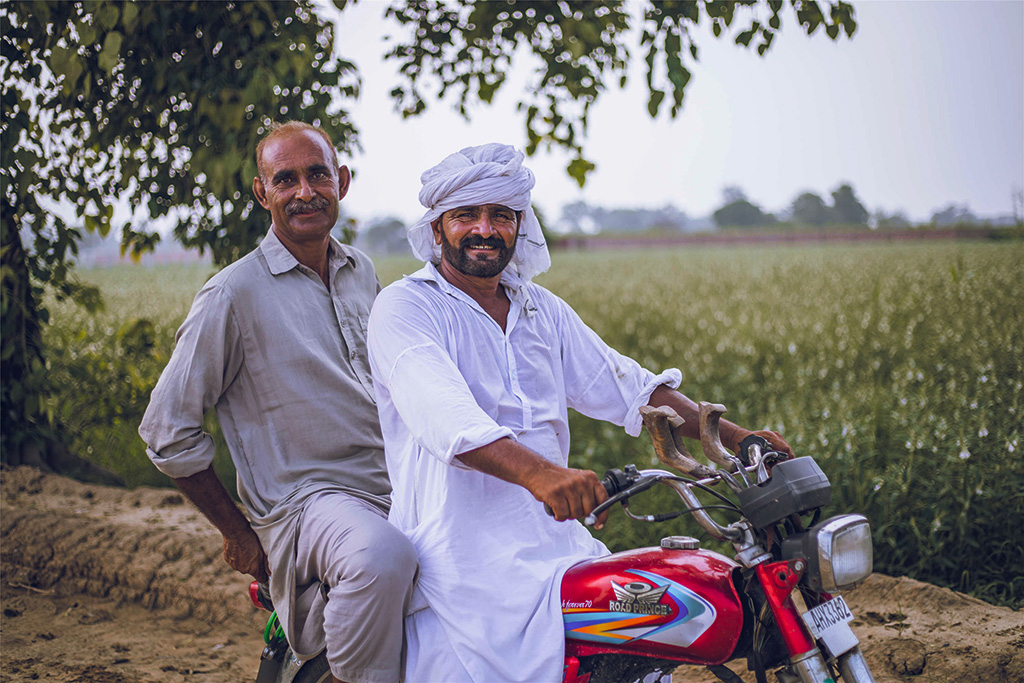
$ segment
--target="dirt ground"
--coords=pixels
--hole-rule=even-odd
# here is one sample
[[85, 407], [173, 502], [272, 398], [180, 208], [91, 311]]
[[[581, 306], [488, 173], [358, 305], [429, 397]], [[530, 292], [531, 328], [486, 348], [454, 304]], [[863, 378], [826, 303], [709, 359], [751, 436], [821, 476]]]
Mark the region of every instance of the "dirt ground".
[[[266, 614], [253, 609], [247, 597], [248, 579], [231, 571], [222, 561], [219, 535], [176, 491], [156, 489], [126, 490], [83, 484], [26, 467], [0, 472], [0, 681], [48, 681], [64, 683], [224, 683], [255, 680]], [[920, 582], [876, 574], [846, 597], [855, 615], [854, 627], [878, 681], [1024, 681], [1024, 614]], [[701, 671], [677, 671], [675, 683], [718, 680]], [[739, 672], [743, 662], [733, 662], [730, 667]]]

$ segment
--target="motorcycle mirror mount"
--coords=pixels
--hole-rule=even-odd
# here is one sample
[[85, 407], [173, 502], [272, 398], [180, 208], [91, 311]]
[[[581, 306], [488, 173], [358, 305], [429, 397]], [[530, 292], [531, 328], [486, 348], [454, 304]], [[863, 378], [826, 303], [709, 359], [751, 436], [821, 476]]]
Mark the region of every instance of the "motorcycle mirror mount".
[[698, 479], [703, 479], [715, 476], [715, 470], [695, 460], [687, 450], [680, 437], [679, 430], [685, 421], [670, 407], [666, 406], [652, 407], [643, 405], [640, 409], [643, 423], [647, 428], [658, 458], [666, 466]]
[[721, 441], [719, 430], [719, 422], [722, 415], [727, 412], [726, 406], [701, 401], [699, 405], [699, 429], [702, 448], [707, 458], [729, 472], [741, 469], [741, 464], [737, 458], [725, 448]]

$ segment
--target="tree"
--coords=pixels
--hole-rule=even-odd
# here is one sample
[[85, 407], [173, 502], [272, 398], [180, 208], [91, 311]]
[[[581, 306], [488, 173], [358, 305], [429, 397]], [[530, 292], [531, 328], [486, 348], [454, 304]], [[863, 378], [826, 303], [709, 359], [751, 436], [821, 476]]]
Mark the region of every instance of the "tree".
[[[426, 109], [425, 87], [439, 100], [453, 92], [464, 117], [473, 102], [490, 103], [502, 87], [521, 46], [527, 46], [537, 67], [535, 81], [525, 92], [517, 107], [524, 113], [529, 155], [543, 145], [561, 147], [576, 153], [566, 171], [582, 185], [595, 164], [585, 159], [583, 147], [589, 110], [611, 83], [626, 84], [630, 55], [626, 42], [634, 5], [620, 0], [599, 0], [528, 3], [451, 0], [429, 0], [393, 6], [386, 13], [404, 27], [405, 35], [386, 56], [398, 60], [405, 81], [391, 92], [403, 116], [415, 116]], [[699, 50], [694, 33], [702, 21], [709, 23], [715, 37], [726, 36], [745, 48], [755, 47], [761, 57], [768, 52], [782, 26], [783, 1], [670, 0], [644, 3], [639, 48], [645, 52], [648, 113], [654, 118], [664, 111], [674, 119], [682, 108], [691, 73], [685, 62], [699, 59]], [[822, 27], [833, 41], [843, 34], [851, 38], [857, 29], [852, 5], [842, 1], [829, 2], [827, 15], [817, 1], [791, 0], [797, 22], [809, 36]]]
[[932, 224], [938, 226], [949, 226], [961, 224], [973, 224], [977, 222], [977, 218], [972, 212], [967, 205], [957, 205], [952, 203], [932, 214], [931, 221]]
[[810, 192], [804, 192], [795, 198], [791, 206], [791, 217], [793, 222], [798, 224], [818, 227], [826, 224], [830, 218], [830, 209], [818, 194]]
[[[316, 20], [308, 3], [216, 3], [194, 2], [126, 3], [107, 1], [53, 3], [41, 1], [2, 4], [0, 12], [5, 27], [0, 44], [0, 76], [3, 80], [0, 177], [3, 183], [0, 223], [2, 227], [2, 452], [5, 463], [29, 462], [66, 471], [69, 459], [61, 448], [61, 435], [43, 408], [48, 390], [41, 327], [49, 318], [42, 300], [45, 287], [94, 309], [101, 304], [97, 292], [77, 281], [70, 266], [83, 230], [106, 235], [111, 228], [114, 197], [126, 198], [134, 209], [148, 217], [171, 215], [178, 219], [173, 235], [185, 246], [211, 251], [216, 264], [228, 263], [247, 251], [266, 230], [265, 218], [254, 211], [249, 187], [255, 174], [254, 141], [276, 117], [293, 116], [321, 123], [344, 151], [355, 144], [355, 131], [340, 108], [328, 106], [332, 95], [355, 96], [358, 87], [350, 63], [330, 60], [332, 29]], [[130, 222], [121, 231], [122, 250], [137, 255], [153, 247], [160, 235], [135, 230]], [[84, 223], [81, 227], [46, 209], [42, 197], [72, 206]]]
[[875, 227], [880, 228], [904, 228], [909, 227], [913, 224], [902, 210], [897, 210], [889, 213], [882, 209], [878, 209], [873, 216]]
[[738, 187], [730, 186], [723, 189], [723, 198], [726, 203], [712, 214], [713, 220], [718, 227], [754, 227], [775, 223], [776, 219], [772, 214], [763, 212], [761, 208], [747, 200], [742, 190]]
[[[254, 143], [273, 119], [296, 118], [320, 123], [344, 152], [357, 145], [356, 132], [344, 111], [332, 102], [357, 95], [358, 81], [352, 63], [331, 57], [332, 27], [316, 17], [310, 0], [239, 2], [166, 1], [154, 3], [89, 0], [61, 2], [27, 1], [0, 4], [0, 80], [4, 81], [0, 130], [2, 325], [2, 456], [9, 463], [34, 458], [45, 465], [61, 438], [44, 409], [47, 386], [41, 331], [49, 316], [41, 301], [45, 289], [92, 307], [101, 305], [97, 292], [76, 280], [71, 266], [82, 231], [106, 234], [111, 230], [114, 198], [126, 199], [140, 221], [168, 215], [175, 220], [174, 237], [185, 246], [210, 251], [216, 264], [225, 265], [253, 247], [266, 227], [250, 196]], [[620, 0], [526, 4], [461, 0], [422, 0], [394, 5], [388, 12], [406, 34], [388, 55], [399, 62], [403, 80], [392, 92], [405, 117], [424, 111], [427, 97], [443, 99], [453, 92], [464, 115], [474, 102], [491, 103], [522, 44], [540, 64], [536, 84], [520, 103], [531, 155], [541, 146], [562, 146], [576, 153], [566, 170], [582, 184], [594, 165], [582, 155], [588, 111], [610, 82], [625, 85], [630, 56], [625, 43], [633, 7]], [[677, 116], [691, 75], [684, 62], [699, 57], [692, 29], [708, 21], [714, 33], [765, 55], [782, 26], [783, 1], [702, 2], [652, 2], [644, 7], [640, 45], [646, 53], [649, 114]], [[794, 0], [791, 5], [801, 30], [809, 35], [821, 28], [833, 39], [856, 32], [853, 8], [845, 2], [820, 3]], [[154, 247], [160, 236], [129, 223], [120, 227], [122, 251], [136, 256]], [[46, 210], [47, 200], [71, 206], [80, 223]]]
[[722, 192], [724, 204], [729, 204], [746, 200], [747, 198], [744, 190], [738, 186], [732, 185], [723, 188]]
[[832, 208], [832, 222], [842, 225], [866, 226], [869, 215], [867, 210], [856, 197], [853, 188], [848, 184], [842, 184], [832, 192], [833, 203]]

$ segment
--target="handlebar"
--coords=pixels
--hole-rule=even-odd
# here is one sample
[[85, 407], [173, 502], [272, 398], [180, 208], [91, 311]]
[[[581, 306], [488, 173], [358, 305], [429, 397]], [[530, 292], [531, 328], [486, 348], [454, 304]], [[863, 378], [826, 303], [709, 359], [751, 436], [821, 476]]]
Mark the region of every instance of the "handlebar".
[[[716, 470], [713, 475], [697, 480], [687, 479], [661, 469], [638, 470], [630, 464], [624, 471], [616, 469], [609, 470], [601, 480], [609, 494], [609, 498], [594, 509], [583, 521], [590, 527], [601, 514], [617, 503], [626, 503], [630, 497], [648, 489], [659, 483], [663, 483], [673, 489], [701, 527], [713, 537], [728, 541], [738, 541], [744, 531], [738, 527], [720, 525], [706, 512], [705, 507], [691, 489], [698, 488], [709, 490], [709, 486], [724, 480], [733, 490], [740, 486], [731, 474], [724, 470]], [[751, 435], [741, 445], [740, 461], [745, 463], [735, 472], [750, 486], [747, 473], [755, 473], [757, 484], [768, 480], [767, 461], [777, 454], [763, 438]], [[660, 521], [667, 517], [659, 516], [643, 517], [647, 521]]]
[[[690, 489], [694, 487], [706, 488], [722, 478], [720, 470], [716, 475], [695, 481], [685, 479], [664, 470], [637, 470], [632, 466], [628, 466], [626, 473], [619, 470], [610, 470], [602, 480], [608, 490], [609, 483], [614, 483], [614, 492], [609, 489], [610, 497], [594, 509], [584, 520], [585, 524], [592, 526], [603, 512], [619, 502], [624, 502], [632, 496], [648, 489], [659, 483], [664, 483], [675, 490], [697, 522], [712, 536], [725, 540], [733, 540], [739, 537], [739, 532], [720, 525], [704, 511], [703, 506], [696, 496]], [[619, 487], [623, 479], [631, 483], [625, 488]]]
[[[699, 430], [702, 448], [709, 461], [716, 464], [709, 467], [698, 462], [688, 452], [682, 440], [680, 429], [685, 422], [670, 407], [642, 406], [640, 410], [644, 425], [648, 428], [657, 456], [661, 462], [693, 478], [684, 478], [664, 470], [637, 470], [632, 464], [623, 470], [611, 469], [600, 480], [609, 497], [591, 511], [584, 520], [588, 526], [594, 525], [598, 517], [615, 504], [621, 503], [627, 508], [629, 498], [660, 483], [670, 486], [683, 501], [688, 511], [711, 536], [724, 540], [737, 541], [744, 531], [735, 524], [725, 527], [718, 525], [691, 489], [699, 488], [711, 491], [708, 487], [722, 480], [737, 495], [755, 484], [762, 484], [770, 478], [768, 461], [782, 454], [775, 452], [767, 440], [754, 434], [748, 435], [739, 445], [738, 454], [734, 455], [722, 446], [718, 428], [720, 419], [727, 409], [722, 405], [700, 402], [699, 407]], [[646, 521], [663, 521], [679, 514], [636, 517], [627, 510], [629, 516]], [[544, 505], [547, 514], [553, 514], [549, 506]], [[747, 476], [754, 473], [754, 482]]]

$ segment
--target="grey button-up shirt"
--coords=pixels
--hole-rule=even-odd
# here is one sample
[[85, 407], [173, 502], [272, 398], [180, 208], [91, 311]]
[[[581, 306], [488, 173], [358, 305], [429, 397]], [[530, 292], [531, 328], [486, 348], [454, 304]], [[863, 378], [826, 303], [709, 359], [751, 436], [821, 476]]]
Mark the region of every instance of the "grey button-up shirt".
[[271, 230], [257, 249], [213, 277], [197, 295], [190, 312], [178, 332], [175, 350], [155, 389], [139, 430], [153, 464], [172, 478], [186, 477], [207, 469], [213, 461], [214, 441], [202, 428], [204, 414], [214, 407], [237, 471], [238, 492], [271, 562], [273, 594], [294, 597], [292, 557], [299, 510], [308, 497], [323, 490], [340, 490], [373, 503], [386, 513], [390, 491], [366, 347], [366, 329], [371, 306], [379, 288], [371, 261], [359, 251], [331, 240], [329, 251], [329, 290], [312, 270], [300, 264]]

